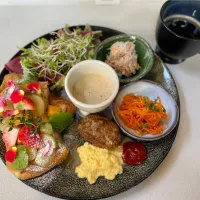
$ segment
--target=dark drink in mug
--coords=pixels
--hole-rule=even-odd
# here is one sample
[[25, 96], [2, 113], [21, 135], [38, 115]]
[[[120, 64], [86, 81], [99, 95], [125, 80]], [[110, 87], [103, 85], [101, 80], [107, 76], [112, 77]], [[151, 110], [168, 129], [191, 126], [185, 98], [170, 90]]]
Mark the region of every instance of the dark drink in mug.
[[163, 60], [168, 63], [175, 64], [179, 63], [183, 61], [187, 58], [192, 56], [200, 52], [200, 1], [168, 1], [162, 6], [156, 29], [156, 35], [157, 45], [156, 50]]
[[165, 21], [164, 22], [169, 29], [175, 33], [181, 36], [191, 39], [200, 39], [200, 22], [193, 18], [188, 16], [180, 15], [172, 15], [163, 20]]

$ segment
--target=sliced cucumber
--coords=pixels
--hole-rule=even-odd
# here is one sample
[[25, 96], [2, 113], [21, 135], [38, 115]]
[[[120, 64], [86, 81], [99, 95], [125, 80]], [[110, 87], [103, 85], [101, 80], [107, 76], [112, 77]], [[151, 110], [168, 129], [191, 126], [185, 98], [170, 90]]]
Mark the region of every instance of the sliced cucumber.
[[42, 125], [41, 124], [40, 131], [42, 134], [46, 134], [53, 135], [54, 131], [53, 133], [53, 129], [50, 123], [44, 123], [46, 124]]
[[35, 148], [30, 147], [26, 147], [27, 152], [28, 156], [28, 160], [31, 161], [32, 161], [36, 158], [37, 154], [37, 149]]

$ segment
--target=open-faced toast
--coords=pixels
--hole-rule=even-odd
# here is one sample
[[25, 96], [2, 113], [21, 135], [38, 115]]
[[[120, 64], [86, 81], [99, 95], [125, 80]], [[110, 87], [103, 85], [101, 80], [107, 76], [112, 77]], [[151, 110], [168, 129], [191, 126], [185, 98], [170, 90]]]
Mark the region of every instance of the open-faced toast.
[[17, 177], [22, 180], [25, 180], [37, 177], [47, 172], [51, 169], [57, 165], [61, 164], [68, 156], [69, 152], [64, 143], [60, 142], [58, 144], [58, 148], [56, 151], [55, 157], [52, 163], [47, 167], [41, 167], [33, 163], [29, 164], [29, 166], [23, 170], [19, 170], [12, 167], [9, 162], [6, 162], [6, 165], [9, 170]]
[[[13, 73], [5, 75], [4, 79], [0, 87], [0, 108], [2, 137], [6, 147], [6, 152], [5, 156], [7, 168], [16, 176], [21, 180], [25, 180], [39, 176], [45, 173], [57, 165], [58, 165], [68, 157], [69, 152], [62, 140], [57, 130], [55, 131], [52, 125], [48, 121], [50, 116], [46, 114], [49, 107], [49, 93], [48, 82], [34, 82], [27, 84], [19, 84], [19, 80], [22, 78], [22, 74], [15, 74]], [[51, 110], [51, 115], [56, 114], [69, 112], [69, 110], [63, 110], [57, 106], [61, 111], [57, 111], [54, 98], [53, 106], [54, 104], [53, 110]], [[56, 96], [56, 101], [62, 102], [62, 105], [68, 105], [71, 103]], [[76, 110], [74, 106], [72, 110]], [[64, 117], [62, 115], [57, 117]]]

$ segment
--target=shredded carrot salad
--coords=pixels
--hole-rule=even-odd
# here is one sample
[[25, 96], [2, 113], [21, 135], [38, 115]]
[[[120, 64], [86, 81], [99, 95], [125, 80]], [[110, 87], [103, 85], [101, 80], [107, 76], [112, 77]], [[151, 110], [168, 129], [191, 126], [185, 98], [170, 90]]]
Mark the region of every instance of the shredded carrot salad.
[[121, 104], [118, 108], [118, 114], [119, 116], [122, 120], [129, 128], [134, 129], [137, 133], [139, 135], [154, 134], [152, 135], [161, 134], [163, 131], [163, 126], [161, 122], [163, 120], [167, 120], [168, 116], [167, 117], [166, 111], [161, 102], [161, 101], [160, 97], [156, 97], [158, 98], [154, 100], [151, 100], [147, 97], [137, 96], [130, 94], [123, 96], [123, 100]]

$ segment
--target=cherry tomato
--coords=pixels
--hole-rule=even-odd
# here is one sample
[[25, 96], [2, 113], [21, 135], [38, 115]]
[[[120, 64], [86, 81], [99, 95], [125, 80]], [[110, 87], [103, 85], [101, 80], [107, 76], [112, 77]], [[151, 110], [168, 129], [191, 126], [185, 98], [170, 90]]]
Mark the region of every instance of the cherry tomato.
[[132, 141], [131, 141], [123, 144], [123, 153], [122, 158], [124, 162], [125, 163], [129, 165], [138, 165], [144, 162], [147, 158], [147, 151], [145, 147], [145, 146], [138, 142]]

